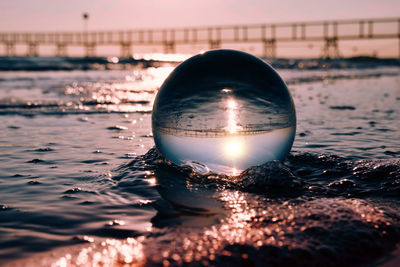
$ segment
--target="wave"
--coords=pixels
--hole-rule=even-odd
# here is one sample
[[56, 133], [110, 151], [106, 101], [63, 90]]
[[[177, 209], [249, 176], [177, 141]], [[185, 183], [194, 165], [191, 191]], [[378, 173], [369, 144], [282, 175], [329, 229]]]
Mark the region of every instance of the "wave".
[[125, 69], [139, 65], [143, 67], [155, 67], [160, 66], [161, 63], [165, 63], [174, 64], [174, 62], [162, 62], [150, 60], [127, 58], [122, 58], [116, 63], [112, 62], [106, 57], [22, 57], [0, 57], [0, 71], [60, 71], [83, 70], [104, 70]]
[[285, 162], [273, 161], [247, 169], [237, 176], [229, 176], [215, 173], [199, 174], [191, 166], [178, 166], [166, 160], [154, 147], [146, 154], [121, 167], [119, 171], [128, 169], [132, 166], [136, 166], [138, 161], [146, 163], [146, 170], [154, 171], [160, 169], [164, 172], [171, 172], [199, 184], [208, 185], [214, 188], [222, 187], [254, 193], [258, 193], [270, 196], [298, 196], [327, 197], [338, 197], [342, 196], [351, 197], [384, 197], [400, 199], [400, 159], [359, 160], [355, 161], [333, 155], [303, 153], [291, 154]]
[[[151, 210], [157, 211], [151, 220], [152, 230], [140, 232], [121, 226], [117, 220], [95, 230], [75, 232], [75, 237], [63, 243], [63, 247], [16, 262], [18, 266], [50, 266], [58, 263], [66, 265], [99, 265], [118, 266], [128, 264], [143, 266], [155, 266], [168, 264], [172, 266], [188, 265], [195, 266], [224, 266], [228, 263], [235, 266], [249, 265], [288, 266], [317, 266], [362, 265], [374, 263], [394, 250], [400, 239], [400, 213], [398, 207], [400, 188], [400, 159], [378, 160], [353, 160], [333, 155], [309, 153], [293, 153], [284, 163], [274, 161], [250, 168], [235, 177], [213, 173], [199, 174], [191, 166], [177, 166], [165, 159], [155, 148], [151, 148], [146, 154], [137, 157], [113, 171], [112, 184], [121, 194], [134, 192], [145, 198], [153, 196], [151, 201], [128, 204], [125, 208], [134, 209], [135, 214]], [[77, 195], [98, 195], [99, 191], [93, 191], [74, 188], [63, 192], [71, 198]], [[21, 216], [21, 212], [0, 204], [0, 214], [10, 217]], [[30, 213], [24, 213], [23, 222], [28, 224], [32, 220]], [[75, 225], [77, 221], [63, 220], [57, 223]], [[43, 222], [50, 226], [47, 216]], [[101, 213], [95, 219], [102, 220]], [[68, 233], [76, 230], [72, 226]], [[159, 195], [155, 196], [155, 189]]]
[[[83, 264], [88, 265], [99, 264], [112, 265], [135, 264], [141, 266], [165, 265], [178, 266], [187, 264], [193, 266], [224, 266], [228, 264], [235, 266], [257, 266], [261, 264], [271, 266], [316, 266], [363, 265], [375, 262], [392, 251], [400, 240], [400, 214], [395, 200], [399, 198], [400, 159], [354, 161], [334, 155], [304, 153], [292, 154], [284, 163], [270, 162], [247, 169], [238, 176], [228, 176], [212, 173], [198, 174], [190, 166], [177, 166], [166, 160], [155, 148], [116, 169], [113, 179], [122, 192], [146, 179], [157, 179], [157, 190], [162, 198], [144, 205], [144, 209], [153, 206], [157, 213], [151, 220], [154, 229], [147, 233], [113, 233], [117, 238], [101, 238], [104, 233], [98, 233], [85, 244], [59, 249], [50, 253], [31, 258], [20, 265], [30, 265], [40, 262], [47, 265], [56, 262], [63, 262], [67, 265]], [[138, 180], [138, 173], [146, 173]]]
[[[97, 70], [120, 69], [125, 69], [139, 65], [143, 67], [156, 67], [165, 64], [170, 64], [175, 65], [179, 63], [174, 61], [163, 61], [128, 58], [119, 58], [117, 62], [113, 61], [106, 57], [0, 57], [0, 71], [59, 71], [82, 70]], [[331, 59], [314, 58], [310, 59], [294, 58], [295, 59], [273, 58], [263, 59], [269, 62], [273, 67], [281, 69], [301, 69], [305, 70], [326, 69], [358, 69], [373, 68], [385, 66], [400, 66], [400, 60], [396, 59], [383, 59], [371, 57], [352, 57], [354, 58]]]
[[[49, 76], [32, 77], [28, 75], [15, 75], [3, 77], [0, 86], [6, 93], [0, 101], [0, 115], [19, 115], [23, 116], [52, 115], [117, 113], [150, 113], [152, 109], [152, 103], [159, 88], [159, 84], [147, 84], [139, 74], [135, 74], [134, 78], [139, 80], [139, 84], [125, 80], [125, 73], [120, 73], [121, 78], [114, 81], [102, 80], [98, 81], [99, 77], [92, 75], [89, 83], [86, 78], [68, 77]], [[281, 72], [288, 86], [318, 82], [327, 83], [338, 80], [367, 79], [385, 77], [400, 77], [400, 68], [379, 68], [379, 69], [335, 71], [285, 72]], [[329, 109], [338, 110], [355, 110], [356, 106], [346, 105], [332, 105]], [[19, 84], [25, 82], [29, 84]]]

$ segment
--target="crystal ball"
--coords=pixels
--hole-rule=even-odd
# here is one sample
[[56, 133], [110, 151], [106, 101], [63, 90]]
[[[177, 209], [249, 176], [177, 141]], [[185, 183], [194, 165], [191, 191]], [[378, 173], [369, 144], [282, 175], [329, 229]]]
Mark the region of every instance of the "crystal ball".
[[220, 49], [210, 51], [196, 55], [188, 59], [175, 68], [162, 85], [155, 99], [152, 115], [152, 127], [155, 144], [158, 150], [170, 161], [179, 165], [188, 165], [200, 172], [211, 172], [235, 175], [252, 166], [259, 165], [272, 160], [283, 160], [289, 152], [294, 140], [296, 125], [296, 115], [293, 101], [286, 85], [277, 72], [268, 64], [259, 58], [241, 51]]

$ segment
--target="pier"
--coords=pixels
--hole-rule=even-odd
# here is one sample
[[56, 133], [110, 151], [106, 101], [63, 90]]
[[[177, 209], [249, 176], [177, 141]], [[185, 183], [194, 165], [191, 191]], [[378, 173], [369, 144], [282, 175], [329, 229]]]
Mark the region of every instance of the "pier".
[[68, 49], [72, 47], [83, 47], [85, 56], [89, 57], [96, 56], [96, 48], [100, 46], [120, 46], [120, 57], [131, 57], [135, 47], [144, 46], [153, 46], [162, 47], [164, 53], [171, 54], [179, 52], [176, 48], [180, 45], [205, 45], [210, 49], [216, 49], [234, 44], [254, 43], [262, 47], [262, 57], [277, 57], [277, 49], [280, 44], [291, 42], [323, 42], [322, 53], [314, 57], [336, 58], [341, 56], [340, 49], [340, 41], [346, 41], [390, 39], [397, 40], [397, 57], [400, 57], [400, 17], [398, 18], [386, 18], [343, 20], [300, 22], [212, 26], [157, 29], [141, 29], [114, 31], [49, 32], [0, 32], [0, 46], [4, 47], [2, 55], [9, 56], [16, 56], [16, 45], [26, 46], [26, 56], [39, 56], [39, 46], [54, 46], [55, 56], [68, 56]]

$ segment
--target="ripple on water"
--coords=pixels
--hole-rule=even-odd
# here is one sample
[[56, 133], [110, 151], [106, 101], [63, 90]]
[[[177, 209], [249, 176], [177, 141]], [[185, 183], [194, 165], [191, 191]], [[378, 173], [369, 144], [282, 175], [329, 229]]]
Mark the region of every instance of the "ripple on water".
[[124, 126], [116, 125], [112, 126], [111, 126], [106, 129], [110, 130], [115, 131], [120, 131], [127, 130], [128, 128]]
[[[156, 149], [151, 149], [147, 154], [136, 157], [129, 163], [118, 168], [112, 178], [121, 197], [126, 192], [140, 192], [144, 200], [136, 201], [132, 207], [157, 210], [157, 214], [153, 217], [151, 231], [143, 232], [135, 231], [115, 219], [87, 232], [92, 241], [81, 245], [54, 250], [50, 254], [41, 254], [27, 260], [26, 265], [40, 262], [43, 266], [57, 263], [69, 265], [110, 265], [121, 266], [125, 264], [142, 265], [178, 265], [187, 264], [198, 266], [255, 265], [259, 264], [276, 266], [301, 264], [305, 266], [324, 265], [328, 266], [368, 264], [385, 255], [396, 247], [400, 239], [400, 215], [398, 207], [393, 197], [399, 195], [400, 159], [353, 161], [333, 155], [323, 155], [308, 153], [292, 154], [285, 163], [271, 162], [250, 168], [236, 176], [217, 175], [212, 173], [198, 174], [189, 166], [179, 167], [162, 158]], [[153, 179], [157, 180], [155, 188], [162, 197], [154, 202], [154, 191], [147, 183]], [[66, 195], [81, 193], [83, 189], [73, 188]]]
[[[54, 258], [44, 257], [36, 257], [35, 262], [49, 263], [64, 262], [68, 265], [110, 265], [121, 266], [125, 264], [152, 265], [181, 265], [186, 263], [195, 266], [255, 265], [259, 264], [277, 266], [287, 265], [292, 266], [299, 264], [306, 266], [324, 265], [333, 266], [353, 264], [360, 265], [370, 262], [394, 249], [400, 237], [398, 217], [393, 216], [393, 210], [377, 208], [362, 200], [335, 198], [322, 198], [315, 200], [296, 199], [291, 201], [278, 202], [259, 197], [255, 198], [244, 193], [227, 190], [221, 193], [221, 199], [230, 211], [223, 219], [209, 227], [168, 227], [168, 231], [159, 230], [152, 234], [136, 237], [136, 233], [120, 232], [108, 232], [104, 230], [96, 235], [113, 237], [105, 239], [96, 238], [88, 245], [64, 249], [53, 252]], [[125, 239], [117, 240], [114, 236], [119, 236]]]

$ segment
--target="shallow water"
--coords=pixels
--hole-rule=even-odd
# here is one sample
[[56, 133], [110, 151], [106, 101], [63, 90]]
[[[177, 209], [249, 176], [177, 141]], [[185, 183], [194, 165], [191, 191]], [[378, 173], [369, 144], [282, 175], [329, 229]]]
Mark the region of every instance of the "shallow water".
[[388, 256], [400, 243], [400, 216], [399, 207], [400, 185], [400, 128], [400, 68], [392, 67], [357, 69], [278, 70], [288, 85], [295, 102], [298, 120], [296, 137], [290, 155], [283, 163], [271, 162], [249, 169], [234, 177], [211, 174], [201, 175], [189, 167], [178, 167], [166, 161], [152, 148], [154, 144], [151, 132], [151, 108], [157, 89], [173, 67], [165, 67], [110, 71], [0, 72], [0, 115], [2, 120], [0, 136], [0, 263], [16, 265], [89, 264], [134, 264], [161, 265], [190, 263], [194, 265], [362, 265], [372, 263]]

